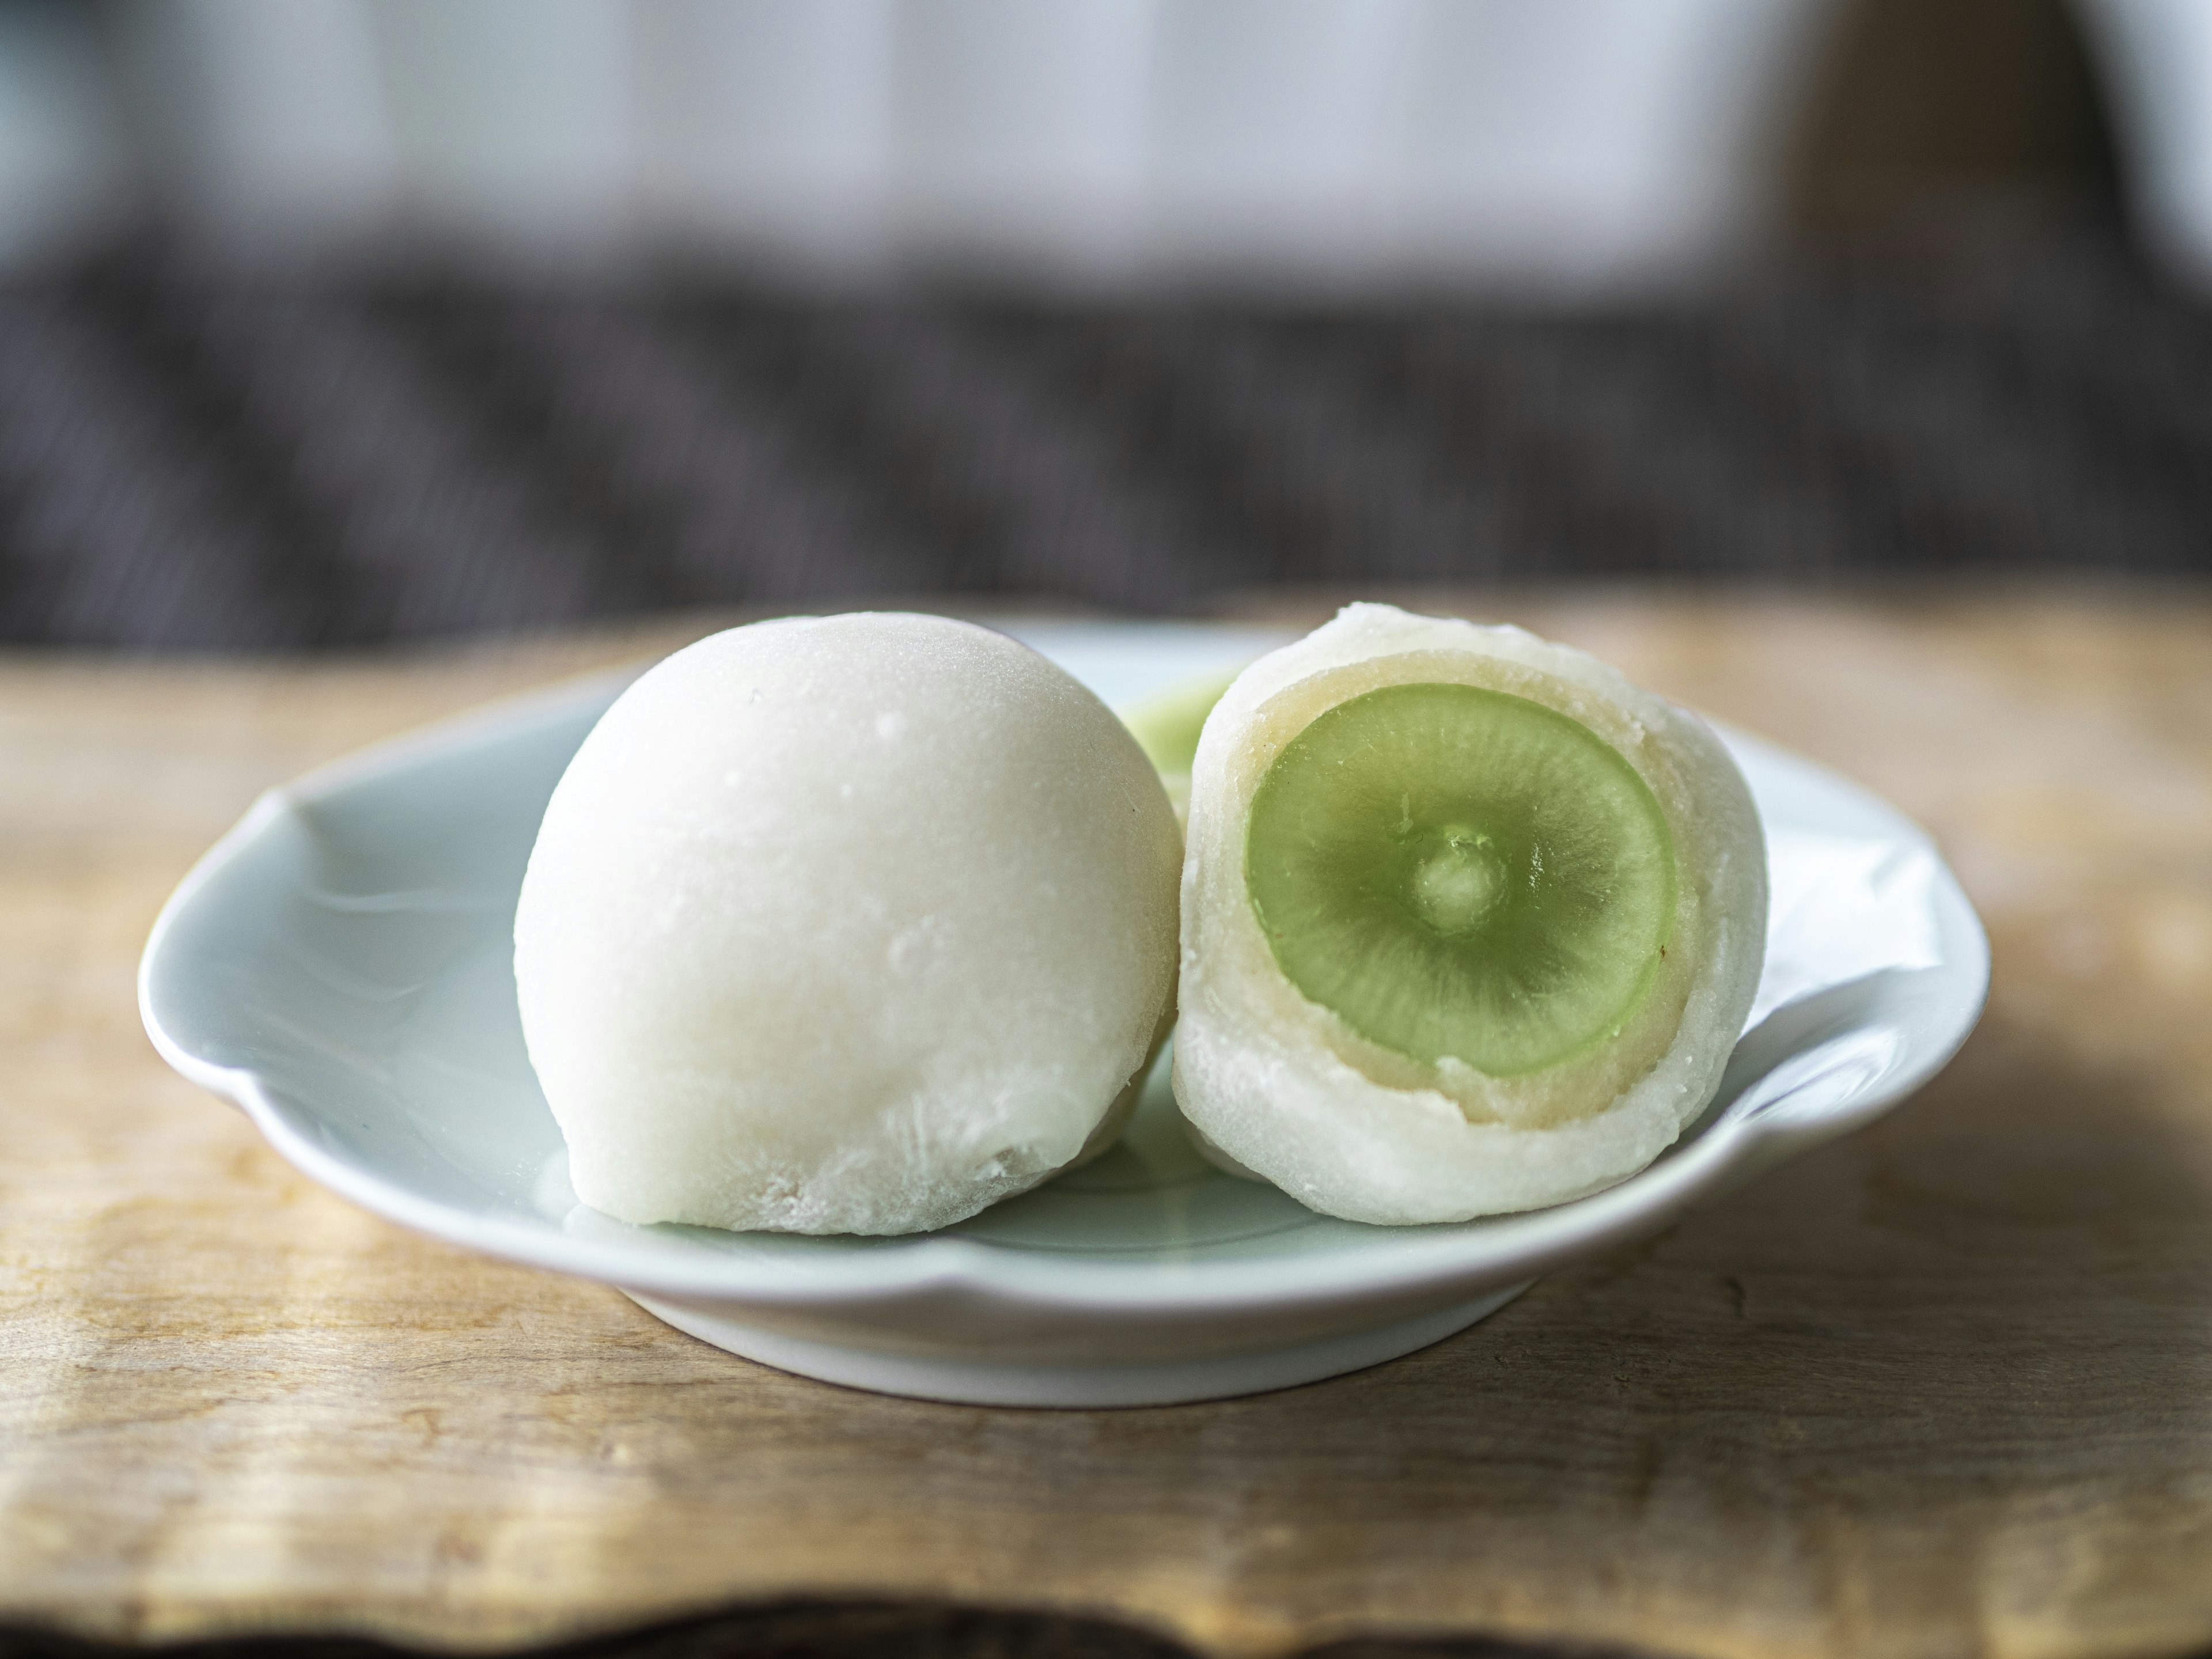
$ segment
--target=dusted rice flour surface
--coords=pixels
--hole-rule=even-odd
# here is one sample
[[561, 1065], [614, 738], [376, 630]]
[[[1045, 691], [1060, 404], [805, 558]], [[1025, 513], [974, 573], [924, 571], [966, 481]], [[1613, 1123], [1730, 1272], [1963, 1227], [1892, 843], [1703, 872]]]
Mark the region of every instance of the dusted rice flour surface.
[[[1589, 656], [1516, 629], [1413, 616], [1386, 605], [1355, 605], [1304, 640], [1260, 659], [1240, 676], [1206, 720], [1193, 770], [1182, 895], [1182, 969], [1174, 1066], [1176, 1099], [1202, 1142], [1224, 1164], [1268, 1180], [1312, 1208], [1352, 1220], [1400, 1224], [1452, 1221], [1553, 1204], [1605, 1188], [1640, 1170], [1668, 1146], [1711, 1099], [1753, 1001], [1763, 963], [1766, 903], [1765, 847], [1753, 803], [1738, 768], [1708, 726]], [[1246, 882], [1246, 839], [1255, 793], [1282, 749], [1327, 710], [1385, 686], [1437, 684], [1472, 686], [1527, 699], [1575, 720], [1612, 747], [1649, 787], [1671, 835], [1678, 877], [1671, 937], [1650, 989], [1614, 1037], [1533, 1073], [1492, 1078], [1449, 1057], [1425, 1064], [1377, 1045], [1292, 985], [1269, 945]]]
[[1030, 648], [979, 626], [923, 616], [865, 613], [759, 623], [702, 640], [650, 670], [612, 705], [577, 753], [550, 799], [522, 888], [514, 930], [516, 982], [529, 1056], [568, 1146], [572, 1182], [584, 1202], [625, 1221], [882, 1235], [939, 1228], [1033, 1186], [1105, 1141], [1130, 1100], [1172, 1003], [1182, 847], [1175, 812], [1137, 743], [1089, 690]]

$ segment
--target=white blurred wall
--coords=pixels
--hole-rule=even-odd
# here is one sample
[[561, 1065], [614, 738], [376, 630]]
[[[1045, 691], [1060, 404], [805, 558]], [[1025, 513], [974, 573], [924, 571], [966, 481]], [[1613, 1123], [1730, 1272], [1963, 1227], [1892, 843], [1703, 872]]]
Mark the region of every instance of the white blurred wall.
[[95, 37], [83, 15], [49, 5], [0, 5], [0, 271], [33, 263], [49, 250], [102, 234], [130, 211], [136, 195], [135, 170], [125, 118]]
[[[1220, 275], [1288, 286], [1487, 282], [1601, 293], [1677, 283], [1728, 267], [1774, 229], [1785, 139], [1836, 0], [113, 0], [99, 10], [0, 0], [0, 267], [26, 265], [148, 204], [228, 245], [295, 253], [417, 232], [500, 257], [604, 258], [672, 244], [762, 255], [838, 276], [957, 261], [1073, 283], [1119, 283]], [[2158, 178], [2177, 246], [2211, 250], [2212, 156], [2212, 0], [2076, 0], [2120, 100], [2138, 167]]]

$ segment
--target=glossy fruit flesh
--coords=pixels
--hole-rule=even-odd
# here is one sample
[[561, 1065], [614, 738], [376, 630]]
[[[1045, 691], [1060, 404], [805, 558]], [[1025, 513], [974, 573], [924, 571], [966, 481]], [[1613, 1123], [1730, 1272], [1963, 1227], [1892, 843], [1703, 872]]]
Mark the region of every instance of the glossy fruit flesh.
[[1406, 684], [1370, 691], [1326, 710], [1282, 749], [1255, 790], [1244, 848], [1247, 890], [1279, 967], [1297, 988], [1375, 1044], [1429, 1064], [1451, 1058], [1494, 1077], [1520, 1076], [1568, 1060], [1620, 1031], [1649, 993], [1670, 936], [1677, 891], [1673, 838], [1650, 787], [1617, 750], [1576, 720], [1522, 696], [1457, 684]]

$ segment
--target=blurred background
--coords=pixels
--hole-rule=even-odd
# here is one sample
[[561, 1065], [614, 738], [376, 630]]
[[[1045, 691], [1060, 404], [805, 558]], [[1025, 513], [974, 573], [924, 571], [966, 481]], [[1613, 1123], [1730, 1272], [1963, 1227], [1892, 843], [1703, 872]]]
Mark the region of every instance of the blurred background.
[[2203, 576], [2212, 556], [2212, 6], [2203, 0], [0, 0], [0, 641], [161, 649], [282, 650], [553, 625], [673, 607], [832, 605], [980, 594], [1126, 611], [1200, 613], [1284, 585], [1342, 590], [1577, 580], [1824, 584], [2065, 574]]

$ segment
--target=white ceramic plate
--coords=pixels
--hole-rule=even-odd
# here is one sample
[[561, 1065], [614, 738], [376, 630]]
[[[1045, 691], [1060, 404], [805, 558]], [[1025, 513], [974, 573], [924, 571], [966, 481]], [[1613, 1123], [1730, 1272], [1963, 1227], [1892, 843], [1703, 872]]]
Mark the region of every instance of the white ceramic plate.
[[[1549, 1210], [1455, 1225], [1382, 1230], [1316, 1216], [1273, 1189], [1215, 1173], [1186, 1144], [1160, 1067], [1124, 1145], [1087, 1168], [937, 1235], [892, 1239], [825, 1238], [621, 1224], [579, 1205], [521, 1042], [510, 969], [514, 902], [545, 800], [572, 753], [623, 682], [611, 678], [497, 706], [339, 763], [265, 796], [187, 877], [157, 921], [141, 968], [142, 1013], [157, 1048], [184, 1075], [243, 1107], [277, 1150], [307, 1176], [390, 1219], [487, 1253], [616, 1285], [670, 1323], [736, 1352], [831, 1382], [938, 1399], [1021, 1405], [1120, 1406], [1211, 1398], [1308, 1382], [1409, 1352], [1483, 1317], [1553, 1265], [1644, 1233], [1792, 1153], [1864, 1124], [1919, 1086], [1952, 1055], [1977, 1018], [1988, 984], [1988, 950], [1978, 918], [1925, 836], [1884, 802], [1798, 758], [1731, 733], [1767, 826], [1776, 902], [1762, 997], [1712, 1109], [1650, 1169], [1607, 1192]], [[1032, 625], [1016, 631], [1116, 703], [1247, 659], [1279, 641], [1246, 630], [1174, 625]]]

